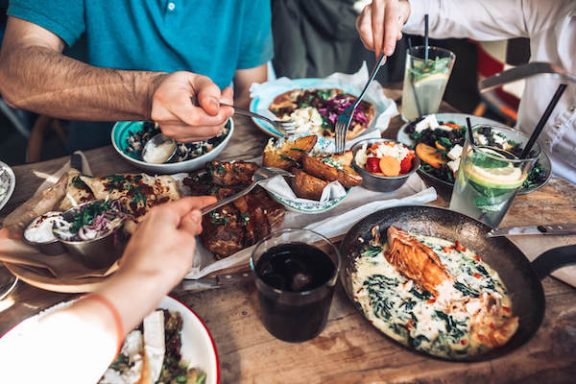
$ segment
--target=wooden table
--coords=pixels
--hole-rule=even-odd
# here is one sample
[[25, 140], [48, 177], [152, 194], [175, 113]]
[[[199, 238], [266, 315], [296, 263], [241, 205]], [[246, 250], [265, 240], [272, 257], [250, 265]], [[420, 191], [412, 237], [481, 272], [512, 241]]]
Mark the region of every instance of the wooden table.
[[[218, 348], [223, 383], [332, 383], [401, 382], [512, 382], [521, 381], [525, 383], [573, 382], [576, 375], [576, 290], [552, 277], [543, 280], [547, 303], [546, 316], [540, 329], [531, 341], [506, 357], [487, 362], [470, 364], [444, 362], [414, 354], [391, 342], [370, 325], [354, 308], [341, 288], [337, 288], [326, 329], [320, 336], [308, 342], [297, 344], [284, 343], [271, 336], [260, 323], [255, 290], [250, 284], [195, 293], [173, 294], [194, 309], [206, 322], [212, 332]], [[576, 223], [576, 187], [558, 179], [552, 179], [549, 184], [537, 192], [517, 198], [504, 223], [510, 225], [542, 224], [562, 221]], [[25, 318], [52, 304], [68, 299], [72, 296], [48, 292], [20, 283], [15, 291], [0, 303], [0, 335]], [[67, 160], [63, 158], [35, 164], [14, 167], [17, 179], [16, 191], [2, 216], [30, 197], [42, 180], [36, 176], [53, 172]], [[222, 158], [241, 159], [253, 158], [268, 140], [250, 121], [237, 119], [235, 136], [223, 154]], [[95, 175], [135, 170], [117, 156], [111, 146], [86, 152]], [[402, 122], [396, 117], [383, 136], [394, 137]], [[398, 92], [391, 92], [388, 96], [397, 97]], [[447, 205], [442, 198], [436, 204]]]

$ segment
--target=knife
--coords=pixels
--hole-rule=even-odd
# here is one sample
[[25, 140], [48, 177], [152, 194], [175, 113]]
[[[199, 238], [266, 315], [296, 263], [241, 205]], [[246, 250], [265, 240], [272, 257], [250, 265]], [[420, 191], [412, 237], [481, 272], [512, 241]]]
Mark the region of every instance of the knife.
[[569, 73], [560, 67], [550, 63], [544, 62], [533, 62], [513, 68], [512, 68], [480, 81], [479, 88], [481, 92], [485, 92], [502, 85], [527, 78], [539, 74], [551, 74], [559, 77], [564, 81], [576, 82], [576, 75]]
[[222, 274], [211, 277], [196, 279], [183, 280], [173, 291], [180, 292], [226, 287], [243, 284], [253, 281], [253, 275], [248, 271], [244, 271], [240, 272]]
[[569, 235], [576, 234], [576, 224], [570, 224], [556, 224], [532, 226], [514, 227], [503, 227], [494, 229], [488, 232], [486, 237], [509, 236], [514, 235]]

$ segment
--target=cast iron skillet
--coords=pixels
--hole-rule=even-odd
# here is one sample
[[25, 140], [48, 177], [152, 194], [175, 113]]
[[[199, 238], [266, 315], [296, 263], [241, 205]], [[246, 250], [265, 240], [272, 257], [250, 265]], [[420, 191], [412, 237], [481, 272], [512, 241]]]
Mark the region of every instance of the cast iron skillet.
[[[437, 358], [454, 361], [483, 361], [503, 356], [524, 344], [536, 333], [544, 317], [545, 305], [544, 293], [540, 280], [556, 269], [566, 265], [576, 263], [576, 245], [558, 248], [545, 252], [531, 263], [515, 245], [504, 237], [486, 238], [486, 234], [491, 228], [466, 216], [446, 209], [424, 206], [401, 206], [375, 212], [359, 222], [348, 232], [341, 245], [342, 265], [340, 276], [347, 295], [362, 314], [361, 305], [354, 300], [351, 275], [355, 272], [355, 260], [365, 245], [372, 237], [370, 232], [374, 225], [379, 225], [382, 241], [385, 241], [387, 228], [392, 225], [414, 233], [442, 238], [453, 241], [458, 240], [465, 246], [474, 250], [498, 273], [507, 287], [512, 301], [513, 313], [519, 317], [519, 327], [516, 333], [506, 345], [477, 356], [455, 359], [426, 355]], [[424, 353], [413, 348], [398, 343], [412, 351]], [[364, 238], [364, 243], [359, 242], [358, 238]]]

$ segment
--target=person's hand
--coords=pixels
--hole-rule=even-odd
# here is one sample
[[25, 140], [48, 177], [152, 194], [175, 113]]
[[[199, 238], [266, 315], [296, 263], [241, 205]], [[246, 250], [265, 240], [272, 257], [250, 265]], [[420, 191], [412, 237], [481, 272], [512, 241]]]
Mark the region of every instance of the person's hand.
[[126, 248], [122, 259], [120, 268], [123, 273], [137, 273], [140, 277], [151, 276], [160, 278], [159, 286], [165, 286], [170, 289], [181, 281], [191, 268], [196, 247], [195, 236], [202, 232], [201, 222], [202, 218], [200, 208], [216, 202], [216, 198], [211, 196], [202, 197], [186, 197], [174, 202], [166, 203], [151, 209], [144, 220], [132, 236]]
[[357, 19], [356, 26], [365, 47], [370, 50], [374, 51], [377, 58], [382, 53], [387, 56], [393, 55], [396, 46], [396, 42], [402, 38], [402, 27], [406, 22], [410, 14], [410, 3], [406, 0], [373, 0], [371, 4], [367, 5], [363, 10]]
[[[180, 142], [189, 142], [206, 140], [215, 136], [219, 133], [227, 119], [234, 113], [233, 108], [219, 105], [220, 100], [233, 104], [233, 92], [231, 88], [227, 88], [223, 91], [207, 77], [188, 72], [180, 71], [159, 77], [154, 82], [151, 92], [151, 109], [150, 118], [159, 125], [164, 134]], [[193, 103], [191, 98], [195, 98], [198, 103]]]

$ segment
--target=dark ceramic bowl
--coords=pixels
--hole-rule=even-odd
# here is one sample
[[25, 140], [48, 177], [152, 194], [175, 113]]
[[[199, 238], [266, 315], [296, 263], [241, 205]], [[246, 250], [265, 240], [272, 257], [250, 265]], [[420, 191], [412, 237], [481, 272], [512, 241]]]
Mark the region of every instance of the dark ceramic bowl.
[[416, 155], [413, 159], [412, 169], [407, 174], [391, 177], [376, 175], [367, 171], [356, 163], [356, 153], [360, 150], [364, 144], [370, 145], [375, 143], [388, 142], [398, 143], [396, 141], [392, 140], [377, 138], [372, 139], [368, 139], [357, 142], [352, 148], [353, 156], [353, 161], [352, 163], [355, 170], [361, 175], [363, 180], [362, 185], [365, 188], [373, 191], [384, 192], [391, 192], [396, 190], [403, 186], [411, 175], [415, 173], [420, 168], [420, 160]]

